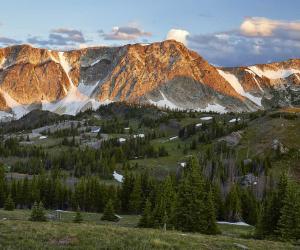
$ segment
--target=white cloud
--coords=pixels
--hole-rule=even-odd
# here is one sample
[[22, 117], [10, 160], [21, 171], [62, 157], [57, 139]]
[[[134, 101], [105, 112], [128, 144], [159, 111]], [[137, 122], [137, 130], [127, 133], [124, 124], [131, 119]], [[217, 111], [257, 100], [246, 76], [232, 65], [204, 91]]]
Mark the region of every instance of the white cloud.
[[171, 40], [172, 39], [182, 43], [185, 45], [187, 45], [187, 37], [188, 37], [190, 33], [188, 31], [180, 29], [171, 29], [168, 33], [166, 38], [167, 40]]
[[300, 22], [298, 21], [291, 21], [293, 22], [278, 20], [274, 20], [262, 17], [247, 17], [242, 23], [240, 27], [240, 30], [243, 35], [248, 36], [272, 37], [277, 36], [285, 36], [291, 38], [300, 38]]

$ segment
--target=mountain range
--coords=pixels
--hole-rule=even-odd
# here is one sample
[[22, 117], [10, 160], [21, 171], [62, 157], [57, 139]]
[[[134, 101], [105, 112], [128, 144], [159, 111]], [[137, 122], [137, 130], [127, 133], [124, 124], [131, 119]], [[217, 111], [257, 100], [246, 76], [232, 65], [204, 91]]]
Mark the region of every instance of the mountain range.
[[34, 48], [29, 45], [17, 45], [0, 49], [0, 120], [18, 119], [34, 109], [46, 110], [60, 114], [75, 115], [79, 112], [113, 102], [124, 102], [154, 105], [174, 109], [225, 112], [237, 112], [252, 111], [280, 106], [290, 106], [300, 104], [300, 59], [293, 59], [282, 62], [247, 66], [225, 68], [212, 65], [195, 52], [190, 50], [180, 43], [173, 40], [168, 40], [161, 42], [144, 45], [140, 44], [127, 45], [119, 47], [95, 47], [63, 52], [38, 48]]

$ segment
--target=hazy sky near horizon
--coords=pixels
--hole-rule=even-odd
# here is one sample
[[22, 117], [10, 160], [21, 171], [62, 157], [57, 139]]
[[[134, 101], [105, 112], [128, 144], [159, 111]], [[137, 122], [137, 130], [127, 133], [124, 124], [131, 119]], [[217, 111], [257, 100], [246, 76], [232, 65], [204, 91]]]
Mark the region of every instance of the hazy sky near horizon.
[[253, 0], [249, 1], [235, 0], [183, 0], [154, 0], [150, 1], [116, 0], [103, 1], [89, 0], [82, 1], [76, 0], [61, 0], [43, 1], [31, 0], [23, 1], [12, 0], [8, 1], [1, 1], [0, 30], [0, 47], [23, 43], [29, 43], [35, 46], [61, 50], [96, 45], [122, 45], [128, 43], [144, 43], [160, 41], [167, 39], [176, 39], [200, 54], [211, 63], [224, 66], [245, 65], [281, 60], [291, 58], [300, 57], [300, 0]]

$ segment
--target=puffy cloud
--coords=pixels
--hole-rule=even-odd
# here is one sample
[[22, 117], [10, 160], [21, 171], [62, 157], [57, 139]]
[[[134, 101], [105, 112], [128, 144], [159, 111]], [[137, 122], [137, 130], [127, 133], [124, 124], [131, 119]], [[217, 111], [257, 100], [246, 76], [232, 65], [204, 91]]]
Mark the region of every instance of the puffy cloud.
[[49, 33], [48, 39], [40, 39], [42, 38], [36, 36], [28, 38], [27, 42], [41, 46], [73, 46], [77, 44], [81, 44], [86, 42], [86, 40], [82, 32], [78, 30], [72, 29], [60, 28], [58, 29], [53, 29], [50, 34]]
[[211, 63], [223, 66], [229, 66], [246, 65], [276, 61], [286, 60], [290, 58], [300, 57], [300, 22], [288, 22], [276, 20], [272, 20], [260, 17], [248, 17], [243, 21], [238, 29], [225, 32], [201, 35], [192, 34], [187, 37], [187, 41], [188, 47], [196, 51]]
[[168, 33], [166, 38], [167, 40], [171, 40], [172, 39], [182, 43], [185, 45], [187, 45], [187, 39], [190, 33], [188, 31], [180, 29], [171, 29]]
[[247, 65], [261, 63], [265, 63], [271, 61], [275, 61], [286, 60], [290, 58], [300, 57], [300, 41], [291, 40], [282, 38], [264, 37], [247, 37], [237, 33], [222, 34], [218, 34], [198, 35], [193, 35], [188, 37], [188, 47], [196, 51], [211, 63], [222, 66], [234, 66]]
[[106, 40], [135, 40], [141, 37], [145, 37], [147, 36], [149, 37], [153, 35], [149, 32], [146, 32], [137, 27], [131, 26], [124, 26], [120, 27], [116, 26], [117, 27], [113, 27], [111, 33], [105, 33], [101, 30], [102, 31], [99, 31], [100, 36], [101, 36]]
[[284, 37], [292, 39], [300, 39], [300, 22], [298, 21], [291, 22], [278, 20], [273, 20], [261, 17], [247, 17], [242, 23], [240, 27], [240, 30], [242, 34], [246, 36], [269, 37]]

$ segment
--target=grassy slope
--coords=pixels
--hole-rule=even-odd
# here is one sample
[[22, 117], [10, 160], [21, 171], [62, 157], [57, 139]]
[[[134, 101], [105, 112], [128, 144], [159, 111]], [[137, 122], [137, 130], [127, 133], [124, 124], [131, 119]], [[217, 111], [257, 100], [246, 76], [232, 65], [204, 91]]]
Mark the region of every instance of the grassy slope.
[[[85, 222], [81, 224], [77, 224], [71, 223], [74, 216], [73, 212], [63, 213], [61, 222], [48, 222], [44, 223], [36, 222], [31, 222], [27, 220], [30, 214], [30, 210], [16, 210], [11, 212], [0, 210], [0, 249], [101, 249], [237, 249], [237, 244], [243, 245], [251, 249], [265, 249], [269, 248], [276, 249], [296, 249], [292, 245], [285, 243], [265, 241], [260, 241], [240, 238], [240, 235], [246, 235], [252, 232], [254, 228], [248, 227], [225, 225], [219, 225], [223, 235], [212, 236], [197, 234], [183, 233], [175, 231], [162, 232], [161, 230], [143, 229], [134, 228], [138, 220], [138, 216], [122, 216], [122, 219], [117, 223], [111, 223], [100, 221], [101, 215], [93, 213], [81, 213]], [[7, 221], [2, 219], [7, 217]]]
[[[300, 119], [298, 118], [294, 120], [289, 120], [282, 118], [272, 118], [268, 116], [264, 116], [266, 117], [259, 118], [251, 122], [248, 127], [243, 134], [242, 138], [238, 147], [239, 153], [239, 157], [242, 159], [246, 158], [247, 152], [247, 148], [249, 145], [249, 156], [261, 155], [265, 155], [271, 152], [272, 143], [274, 139], [278, 139], [284, 146], [290, 149], [293, 148], [299, 150], [300, 146], [300, 135], [299, 131], [300, 125]], [[272, 164], [275, 171], [279, 171], [284, 169], [288, 169], [296, 175], [299, 181], [300, 175], [300, 166], [299, 161], [300, 153], [298, 153], [298, 157], [291, 158], [285, 157]]]
[[210, 236], [198, 234], [185, 234], [178, 232], [163, 232], [159, 230], [142, 229], [119, 227], [108, 225], [79, 224], [56, 222], [51, 222], [41, 223], [25, 221], [4, 221], [0, 223], [0, 232], [2, 240], [0, 242], [1, 249], [52, 249], [56, 248], [63, 249], [236, 249], [236, 244], [244, 245], [250, 249], [294, 249], [292, 245], [277, 242], [259, 241], [223, 236]]

